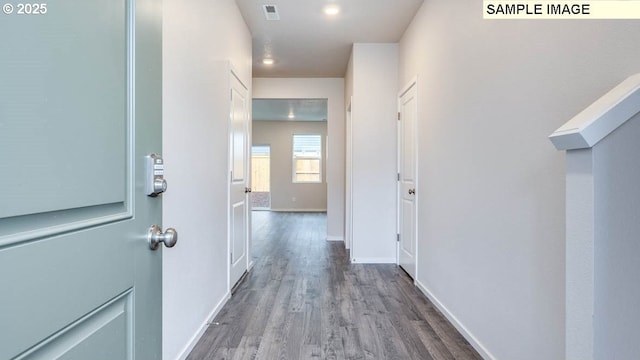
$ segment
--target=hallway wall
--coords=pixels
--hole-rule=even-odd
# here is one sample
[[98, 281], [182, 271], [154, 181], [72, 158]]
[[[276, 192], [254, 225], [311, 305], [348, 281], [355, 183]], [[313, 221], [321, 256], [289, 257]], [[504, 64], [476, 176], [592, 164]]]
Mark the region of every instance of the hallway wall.
[[[593, 171], [593, 202], [594, 206], [593, 227], [588, 228], [594, 233], [593, 314], [593, 355], [595, 360], [620, 359], [635, 359], [640, 357], [640, 330], [637, 325], [640, 321], [640, 308], [636, 305], [640, 295], [640, 284], [638, 280], [640, 273], [640, 243], [637, 238], [640, 233], [640, 171], [640, 113], [636, 113], [633, 117], [593, 147], [591, 164]], [[575, 197], [573, 204], [584, 205], [584, 199]], [[583, 172], [575, 171], [576, 176], [584, 178]], [[582, 347], [583, 341], [574, 345]]]
[[[271, 145], [270, 160], [271, 210], [276, 211], [327, 211], [327, 205], [326, 139], [327, 129], [327, 121], [253, 121], [252, 140], [254, 145]], [[293, 134], [320, 134], [322, 139], [322, 167], [321, 171], [322, 183], [293, 183], [292, 179], [293, 167]]]
[[418, 74], [419, 118], [419, 248], [417, 283], [488, 359], [564, 359], [565, 253], [565, 203], [564, 154], [556, 151], [546, 137], [557, 128], [627, 76], [640, 71], [640, 28], [637, 21], [568, 21], [520, 20], [494, 21], [482, 19], [482, 2], [433, 0], [424, 3], [400, 42], [400, 88]]
[[183, 359], [201, 334], [210, 318], [228, 298], [227, 279], [228, 248], [227, 243], [227, 155], [228, 151], [227, 132], [229, 99], [228, 68], [225, 62], [229, 60], [246, 86], [251, 87], [251, 35], [233, 0], [164, 0], [163, 47], [163, 147], [168, 190], [163, 196], [163, 228], [175, 227], [179, 233], [179, 241], [173, 249], [164, 249], [163, 282], [163, 356], [164, 360]]
[[344, 119], [345, 115], [344, 106], [344, 78], [253, 78], [253, 98], [262, 98], [298, 99], [307, 98], [328, 98], [328, 112], [327, 131], [329, 139], [326, 177], [327, 187], [327, 239], [340, 241], [344, 240], [344, 191], [345, 187], [344, 176]]
[[398, 43], [355, 43], [345, 77], [345, 102], [352, 98], [351, 117], [352, 121], [352, 237], [351, 260], [356, 263], [396, 263], [396, 243], [397, 129], [397, 97]]

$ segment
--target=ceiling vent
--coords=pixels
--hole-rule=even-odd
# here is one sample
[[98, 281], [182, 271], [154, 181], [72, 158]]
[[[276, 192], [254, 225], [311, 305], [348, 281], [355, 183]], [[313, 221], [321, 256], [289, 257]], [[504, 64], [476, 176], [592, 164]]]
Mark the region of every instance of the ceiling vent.
[[263, 7], [264, 12], [266, 20], [272, 21], [276, 20], [280, 20], [279, 14], [276, 5], [268, 5], [264, 4]]

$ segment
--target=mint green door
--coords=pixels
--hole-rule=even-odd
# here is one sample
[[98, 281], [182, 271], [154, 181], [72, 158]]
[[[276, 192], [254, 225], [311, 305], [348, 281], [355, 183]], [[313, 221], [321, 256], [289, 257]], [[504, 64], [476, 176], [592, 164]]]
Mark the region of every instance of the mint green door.
[[86, 360], [161, 359], [161, 278], [162, 250], [151, 251], [146, 237], [150, 226], [161, 222], [161, 196], [154, 198], [145, 196], [145, 155], [161, 152], [161, 2], [152, 0], [55, 0], [42, 5], [20, 5], [18, 1], [6, 0], [0, 14], [0, 359], [81, 359]]

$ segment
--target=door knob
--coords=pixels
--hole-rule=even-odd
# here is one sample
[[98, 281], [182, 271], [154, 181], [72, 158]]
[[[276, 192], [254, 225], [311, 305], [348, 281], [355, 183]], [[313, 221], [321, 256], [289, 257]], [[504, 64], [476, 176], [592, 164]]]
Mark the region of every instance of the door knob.
[[178, 239], [178, 235], [177, 231], [173, 228], [169, 228], [163, 233], [161, 228], [157, 225], [153, 225], [149, 230], [148, 236], [148, 240], [150, 249], [155, 250], [157, 249], [160, 243], [164, 243], [166, 247], [170, 248], [176, 245]]
[[415, 189], [409, 189], [408, 192], [410, 195], [415, 194]]
[[253, 190], [249, 187], [245, 187], [245, 193], [251, 193], [252, 191]]

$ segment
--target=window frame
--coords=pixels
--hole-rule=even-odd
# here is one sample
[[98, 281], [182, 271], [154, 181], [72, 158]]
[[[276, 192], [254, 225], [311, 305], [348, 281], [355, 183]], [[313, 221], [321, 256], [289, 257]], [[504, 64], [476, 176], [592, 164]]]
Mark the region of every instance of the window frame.
[[[322, 154], [323, 142], [323, 135], [318, 133], [302, 134], [296, 134], [294, 133], [291, 138], [292, 140], [292, 144], [291, 148], [292, 152], [291, 159], [292, 157], [292, 183], [307, 184], [319, 184], [323, 183], [323, 158]], [[296, 155], [296, 142], [295, 140], [296, 136], [317, 136], [319, 139], [319, 148], [316, 155]], [[319, 164], [318, 175], [318, 180], [301, 180], [297, 179], [297, 175], [302, 174], [317, 174], [315, 173], [303, 173], [297, 172], [297, 160], [318, 160]]]

